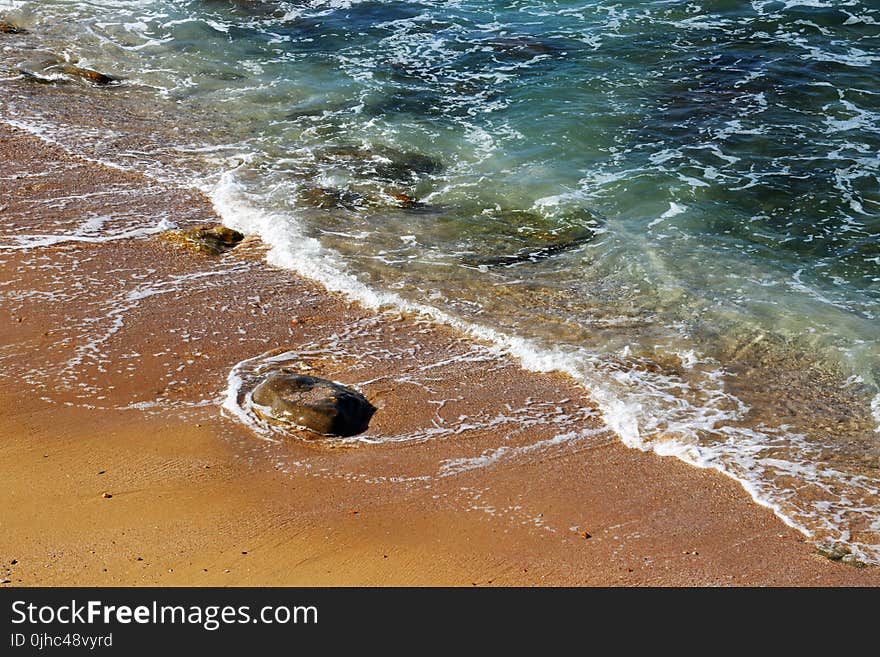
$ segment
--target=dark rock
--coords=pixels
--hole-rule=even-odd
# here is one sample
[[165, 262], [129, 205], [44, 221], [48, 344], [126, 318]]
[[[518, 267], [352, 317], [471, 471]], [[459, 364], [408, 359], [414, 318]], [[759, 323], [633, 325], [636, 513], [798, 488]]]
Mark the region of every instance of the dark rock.
[[421, 207], [424, 205], [414, 197], [402, 192], [395, 193], [392, 193], [392, 197], [400, 208], [412, 208]]
[[325, 107], [313, 106], [310, 107], [302, 107], [291, 110], [285, 115], [287, 119], [294, 121], [305, 117], [308, 118], [322, 116], [329, 110]]
[[340, 160], [344, 161], [355, 160], [370, 160], [374, 155], [375, 151], [369, 149], [356, 146], [333, 146], [322, 149], [319, 154], [323, 160]]
[[590, 241], [594, 235], [591, 231], [586, 233], [545, 246], [526, 247], [513, 253], [496, 256], [487, 256], [472, 258], [469, 263], [477, 266], [496, 267], [511, 266], [526, 262], [538, 262], [574, 249]]
[[337, 210], [342, 209], [352, 211], [363, 210], [367, 208], [416, 208], [424, 206], [415, 197], [395, 189], [372, 194], [363, 194], [350, 190], [320, 186], [303, 188], [300, 197], [303, 203], [316, 208], [328, 210]]
[[832, 561], [840, 561], [851, 554], [851, 550], [845, 546], [837, 545], [822, 545], [817, 550], [818, 554]]
[[380, 176], [396, 180], [404, 180], [424, 175], [436, 174], [442, 171], [444, 167], [441, 162], [431, 157], [415, 152], [387, 151], [378, 155], [383, 159], [377, 167], [377, 172]]
[[20, 73], [38, 82], [45, 83], [72, 82], [84, 82], [98, 86], [106, 86], [119, 83], [121, 78], [78, 66], [72, 63], [64, 61], [56, 55], [48, 55], [19, 64], [18, 69]]
[[26, 34], [28, 30], [5, 20], [0, 20], [0, 33], [7, 34]]
[[400, 88], [395, 91], [386, 95], [376, 96], [367, 100], [363, 111], [367, 116], [378, 117], [403, 114], [418, 117], [426, 117], [459, 116], [466, 114], [466, 107], [456, 103], [451, 103], [440, 94], [418, 88]]
[[503, 211], [484, 213], [479, 223], [483, 233], [473, 240], [474, 250], [463, 258], [464, 263], [473, 266], [506, 267], [528, 262], [538, 262], [576, 249], [593, 240], [602, 222], [585, 210], [564, 221], [551, 220], [527, 211]]
[[356, 435], [366, 430], [376, 409], [363, 395], [356, 391], [331, 381], [284, 369], [272, 373], [253, 390], [252, 398], [257, 406], [256, 411], [266, 420], [308, 429], [323, 435], [344, 437]]
[[309, 187], [303, 191], [302, 197], [304, 202], [321, 209], [340, 209], [355, 210], [367, 204], [366, 199], [356, 193], [336, 188], [324, 187]]
[[358, 147], [340, 146], [325, 149], [317, 154], [322, 162], [332, 164], [343, 164], [349, 169], [368, 179], [378, 179], [388, 182], [405, 184], [418, 181], [421, 177], [441, 172], [444, 168], [443, 162], [421, 153], [380, 147], [372, 150]]
[[546, 40], [542, 40], [537, 37], [523, 35], [516, 37], [497, 38], [489, 41], [487, 45], [500, 53], [519, 59], [529, 59], [541, 55], [552, 55], [561, 52], [561, 48], [556, 44]]
[[245, 238], [243, 234], [219, 224], [205, 224], [188, 229], [167, 231], [160, 236], [164, 239], [176, 243], [195, 251], [212, 255], [220, 255], [234, 247]]
[[103, 86], [119, 82], [119, 78], [93, 70], [81, 67], [71, 64], [58, 65], [61, 72], [65, 75], [80, 79], [99, 86]]

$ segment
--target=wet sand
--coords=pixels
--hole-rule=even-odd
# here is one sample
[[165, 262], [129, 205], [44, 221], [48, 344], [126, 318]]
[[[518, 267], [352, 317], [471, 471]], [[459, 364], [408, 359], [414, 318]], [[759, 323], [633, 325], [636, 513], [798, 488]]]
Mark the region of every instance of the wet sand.
[[[0, 127], [0, 507], [0, 577], [6, 585], [878, 585], [880, 570], [836, 563], [819, 556], [805, 537], [753, 502], [737, 483], [717, 473], [625, 447], [605, 428], [587, 393], [560, 375], [530, 373], [453, 331], [422, 319], [369, 311], [292, 274], [264, 265], [261, 243], [250, 239], [220, 258], [197, 254], [146, 233], [162, 218], [184, 225], [217, 220], [208, 201], [195, 192], [164, 186], [139, 176], [81, 160], [15, 128]], [[313, 373], [361, 386], [379, 409], [366, 436], [381, 443], [328, 447], [296, 436], [271, 443], [221, 410], [229, 372], [238, 362], [278, 349], [299, 351]]]

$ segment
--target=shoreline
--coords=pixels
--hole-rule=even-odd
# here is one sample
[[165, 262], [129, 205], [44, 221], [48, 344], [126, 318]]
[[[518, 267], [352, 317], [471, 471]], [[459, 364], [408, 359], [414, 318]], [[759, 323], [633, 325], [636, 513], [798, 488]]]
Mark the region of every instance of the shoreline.
[[[880, 571], [831, 562], [731, 479], [717, 472], [625, 447], [602, 423], [589, 396], [562, 375], [526, 372], [508, 357], [489, 361], [485, 348], [453, 330], [415, 317], [375, 314], [292, 273], [264, 264], [265, 247], [252, 238], [220, 258], [191, 254], [152, 236], [98, 241], [76, 239], [0, 252], [2, 267], [3, 374], [0, 378], [3, 486], [0, 555], [8, 585], [682, 585], [879, 585]], [[141, 229], [167, 217], [184, 226], [216, 219], [207, 198], [76, 158], [17, 129], [0, 126], [0, 178], [17, 180], [0, 204], [7, 237], [70, 234], [99, 217], [103, 235]], [[333, 449], [297, 440], [268, 443], [219, 411], [228, 373], [237, 363], [275, 349], [306, 350], [318, 375], [367, 386], [379, 409], [370, 432], [413, 438], [390, 443]], [[583, 432], [565, 439], [575, 426]]]

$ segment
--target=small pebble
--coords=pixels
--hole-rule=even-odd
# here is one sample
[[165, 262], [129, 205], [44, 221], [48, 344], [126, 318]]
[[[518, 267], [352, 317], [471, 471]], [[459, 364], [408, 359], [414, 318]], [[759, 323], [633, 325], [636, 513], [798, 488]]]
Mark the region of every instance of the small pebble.
[[102, 494], [102, 498], [107, 499], [108, 499], [112, 498], [112, 494], [106, 492]]

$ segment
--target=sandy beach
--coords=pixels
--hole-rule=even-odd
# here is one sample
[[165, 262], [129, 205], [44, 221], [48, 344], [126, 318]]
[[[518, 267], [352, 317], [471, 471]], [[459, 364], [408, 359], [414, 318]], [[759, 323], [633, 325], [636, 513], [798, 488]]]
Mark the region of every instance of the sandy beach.
[[[625, 447], [603, 423], [588, 394], [563, 376], [528, 372], [457, 333], [422, 318], [370, 312], [301, 278], [263, 263], [264, 247], [251, 237], [222, 257], [193, 253], [142, 229], [165, 217], [182, 226], [217, 220], [207, 198], [81, 159], [20, 130], [3, 126], [0, 130], [0, 217], [8, 248], [0, 249], [0, 372], [0, 574], [5, 586], [66, 585], [453, 585], [457, 586], [556, 585], [690, 586], [695, 585], [878, 585], [880, 572], [829, 561], [806, 538], [750, 499], [738, 483], [721, 474]], [[312, 373], [362, 387], [378, 409], [367, 436], [439, 434], [440, 439], [329, 447], [297, 436], [269, 442], [221, 409], [230, 370], [239, 362], [274, 350], [301, 350], [319, 353], [308, 362]], [[106, 239], [91, 239], [76, 227], [99, 218]], [[560, 439], [573, 425], [581, 432], [576, 440]]]

